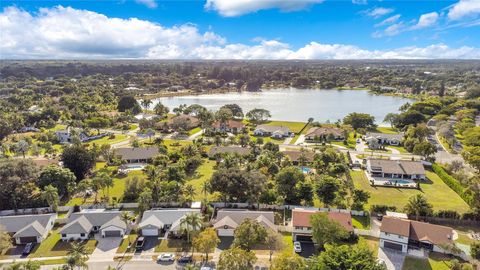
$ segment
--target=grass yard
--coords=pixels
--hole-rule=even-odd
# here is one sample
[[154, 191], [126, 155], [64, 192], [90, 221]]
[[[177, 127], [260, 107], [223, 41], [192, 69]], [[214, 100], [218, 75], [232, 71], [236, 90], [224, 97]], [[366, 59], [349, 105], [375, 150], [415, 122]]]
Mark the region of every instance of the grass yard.
[[270, 121], [264, 124], [268, 125], [281, 126], [285, 126], [289, 128], [291, 132], [298, 133], [301, 131], [306, 124], [305, 122], [298, 122], [280, 121]]
[[433, 172], [427, 170], [427, 178], [432, 182], [420, 184], [422, 190], [386, 187], [371, 187], [364, 171], [351, 171], [351, 175], [355, 186], [355, 188], [364, 190], [370, 192], [370, 198], [366, 207], [368, 210], [371, 205], [378, 204], [396, 206], [398, 210], [402, 209], [407, 203], [410, 197], [422, 193], [433, 206], [434, 210], [453, 210], [463, 214], [469, 210], [469, 206]]
[[452, 257], [437, 253], [431, 253], [428, 259], [424, 259], [407, 256], [404, 263], [402, 270], [449, 270], [451, 265], [450, 261], [452, 260]]
[[380, 133], [389, 134], [398, 134], [399, 132], [394, 129], [395, 128], [389, 127], [377, 127], [376, 131]]
[[401, 153], [410, 153], [402, 146], [393, 146], [389, 145], [385, 147], [394, 149], [398, 150]]
[[160, 238], [159, 243], [155, 248], [155, 252], [168, 252], [177, 253], [186, 252], [190, 251], [191, 245], [186, 242], [186, 241], [179, 239], [161, 239]]
[[[56, 230], [51, 232], [51, 233], [39, 246], [38, 244], [28, 257], [30, 258], [45, 257], [66, 256], [71, 246], [69, 242], [63, 242], [60, 238], [59, 229]], [[83, 242], [89, 254], [93, 252], [97, 244], [97, 240], [90, 240]]]
[[376, 238], [368, 236], [359, 236], [359, 241], [363, 241], [367, 244], [370, 249], [374, 254], [376, 257], [378, 253], [379, 242], [378, 238]]
[[370, 227], [370, 217], [368, 216], [352, 216], [352, 224], [355, 228], [360, 229], [369, 229]]
[[178, 140], [170, 139], [166, 139], [163, 141], [165, 145], [169, 151], [178, 150], [182, 147], [193, 143], [190, 141]]
[[[195, 190], [195, 195], [194, 200], [199, 201], [203, 200], [204, 199], [204, 195], [202, 191], [202, 186], [204, 182], [209, 180], [213, 174], [216, 162], [208, 159], [204, 159], [204, 163], [197, 169], [196, 174], [193, 178], [190, 179], [186, 182], [193, 186]], [[211, 200], [216, 198], [215, 194], [208, 194], [208, 199]]]
[[[137, 239], [138, 235], [134, 233], [130, 233], [132, 234], [128, 235], [128, 238], [124, 238], [121, 243], [116, 252], [117, 254], [121, 254], [126, 253], [124, 252], [130, 253], [135, 251], [135, 240]], [[129, 249], [128, 246], [130, 243], [131, 247]]]
[[188, 135], [190, 136], [195, 134], [201, 131], [202, 129], [199, 127], [195, 127], [197, 128], [194, 128], [188, 131]]
[[101, 145], [108, 144], [112, 144], [120, 142], [127, 140], [129, 140], [129, 136], [124, 134], [115, 134], [115, 138], [112, 139], [111, 140], [109, 136], [105, 136], [105, 137], [87, 142], [86, 144], [94, 144]]

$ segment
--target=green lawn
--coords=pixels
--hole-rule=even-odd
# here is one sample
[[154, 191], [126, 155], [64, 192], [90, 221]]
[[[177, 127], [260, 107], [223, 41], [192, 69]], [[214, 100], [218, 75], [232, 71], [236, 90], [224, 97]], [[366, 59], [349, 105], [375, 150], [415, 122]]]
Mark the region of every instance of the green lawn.
[[452, 258], [438, 253], [431, 253], [428, 259], [425, 259], [407, 256], [404, 263], [402, 270], [449, 270], [451, 265], [450, 260], [451, 262]]
[[111, 144], [112, 144], [127, 140], [129, 139], [129, 136], [128, 136], [124, 134], [115, 134], [115, 138], [112, 139], [111, 140], [109, 136], [105, 136], [105, 137], [87, 142], [87, 144], [94, 144], [94, 143], [98, 145]]
[[[130, 233], [132, 234], [128, 235], [128, 238], [124, 238], [121, 243], [116, 252], [118, 254], [122, 254], [126, 252], [131, 253], [129, 252], [134, 252], [135, 247], [134, 249], [136, 238], [137, 240], [138, 235], [134, 233]], [[128, 249], [128, 245], [131, 244], [130, 249]]]
[[167, 139], [163, 141], [165, 145], [169, 151], [176, 150], [180, 149], [182, 147], [193, 143], [191, 141], [177, 140], [171, 139]]
[[376, 131], [381, 133], [390, 134], [397, 134], [400, 133], [391, 127], [377, 127]]
[[379, 242], [378, 238], [367, 236], [359, 236], [359, 242], [362, 241], [363, 241], [367, 244], [370, 249], [374, 254], [376, 257], [378, 253]]
[[155, 252], [176, 252], [174, 253], [186, 252], [190, 251], [191, 245], [186, 242], [187, 241], [176, 239], [160, 239], [158, 245], [154, 248]]
[[354, 182], [355, 188], [364, 190], [370, 192], [370, 198], [365, 208], [369, 209], [370, 205], [379, 204], [394, 206], [396, 206], [399, 211], [406, 205], [410, 197], [422, 193], [433, 206], [434, 210], [453, 210], [463, 214], [469, 210], [469, 206], [433, 172], [427, 170], [427, 177], [431, 182], [421, 184], [421, 190], [387, 187], [372, 187], [368, 181], [364, 171], [350, 171]]
[[194, 128], [188, 131], [188, 135], [190, 136], [195, 134], [201, 131], [202, 129], [199, 127], [195, 127], [197, 128]]
[[[202, 191], [202, 186], [204, 182], [209, 180], [213, 174], [216, 162], [208, 159], [204, 159], [204, 163], [197, 169], [196, 175], [187, 181], [187, 183], [191, 184], [195, 189], [195, 195], [194, 200], [199, 201], [203, 200], [204, 199], [204, 195]], [[217, 197], [213, 194], [209, 194], [207, 199], [211, 200]]]
[[281, 126], [285, 126], [289, 128], [291, 132], [298, 133], [301, 131], [306, 124], [305, 122], [298, 122], [280, 121], [270, 121], [264, 124], [268, 125]]
[[[60, 239], [59, 229], [56, 230], [51, 232], [51, 233], [39, 246], [38, 244], [28, 257], [30, 258], [45, 257], [66, 256], [71, 246], [69, 242], [65, 242]], [[83, 242], [89, 254], [93, 252], [97, 244], [97, 240], [90, 240]]]
[[355, 228], [360, 229], [369, 229], [370, 227], [370, 217], [368, 216], [352, 216], [352, 224]]
[[385, 147], [395, 149], [397, 150], [401, 153], [410, 153], [402, 146], [389, 146], [391, 145]]

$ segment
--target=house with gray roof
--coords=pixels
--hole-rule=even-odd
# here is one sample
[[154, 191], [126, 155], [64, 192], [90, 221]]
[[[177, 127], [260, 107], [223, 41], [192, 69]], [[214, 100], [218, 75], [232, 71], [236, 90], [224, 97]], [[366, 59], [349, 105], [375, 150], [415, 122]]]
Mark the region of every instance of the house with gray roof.
[[374, 133], [369, 132], [365, 135], [364, 140], [368, 143], [369, 147], [374, 149], [378, 147], [380, 145], [391, 145], [396, 146], [400, 145], [403, 139], [403, 135], [402, 133], [396, 134]]
[[159, 151], [157, 147], [131, 147], [127, 148], [118, 148], [114, 150], [115, 155], [117, 156], [128, 163], [146, 163], [150, 162], [153, 158], [159, 154]]
[[211, 147], [208, 153], [208, 158], [213, 159], [217, 157], [215, 156], [226, 154], [237, 154], [241, 156], [245, 156], [251, 153], [251, 148], [246, 147], [232, 146], [213, 146], [215, 147]]
[[121, 218], [121, 211], [113, 211], [102, 209], [94, 209], [92, 210], [88, 209], [75, 213], [71, 214], [66, 225], [60, 230], [61, 239], [65, 241], [70, 240], [83, 240], [88, 239], [98, 232], [103, 237], [123, 237], [126, 233], [127, 229], [127, 225]]
[[273, 138], [278, 138], [276, 139], [285, 138], [291, 136], [292, 133], [289, 128], [285, 126], [265, 125], [258, 125], [254, 131], [253, 134], [256, 136], [269, 136]]
[[174, 234], [178, 234], [181, 229], [181, 223], [184, 217], [189, 214], [193, 213], [200, 214], [200, 209], [182, 208], [167, 208], [165, 209], [155, 209], [149, 210], [144, 212], [142, 219], [138, 226], [143, 236], [159, 236], [165, 233], [167, 236], [171, 233]]
[[241, 209], [222, 209], [217, 212], [217, 216], [213, 223], [213, 227], [217, 230], [217, 234], [220, 236], [234, 236], [234, 231], [244, 220], [249, 219], [254, 220], [258, 222], [266, 228], [271, 230], [277, 231], [277, 227], [274, 223], [274, 213], [270, 211], [252, 211]]
[[15, 244], [40, 243], [46, 238], [53, 227], [57, 216], [56, 214], [41, 214], [37, 215], [28, 215], [8, 216], [4, 216], [0, 217], [0, 226], [4, 228], [15, 240]]
[[371, 177], [376, 177], [397, 179], [426, 180], [426, 172], [423, 163], [420, 161], [398, 160], [371, 159], [370, 159], [368, 159], [366, 164], [366, 168]]

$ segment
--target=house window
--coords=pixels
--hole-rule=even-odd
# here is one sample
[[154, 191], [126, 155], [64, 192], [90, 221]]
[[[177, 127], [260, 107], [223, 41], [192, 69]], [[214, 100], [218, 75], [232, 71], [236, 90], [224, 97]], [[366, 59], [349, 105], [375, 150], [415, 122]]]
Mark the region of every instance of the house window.
[[385, 235], [387, 236], [391, 235], [389, 233], [385, 232]]
[[66, 238], [68, 236], [65, 234], [60, 235], [64, 238]]
[[85, 236], [85, 233], [81, 233], [80, 236], [83, 237]]

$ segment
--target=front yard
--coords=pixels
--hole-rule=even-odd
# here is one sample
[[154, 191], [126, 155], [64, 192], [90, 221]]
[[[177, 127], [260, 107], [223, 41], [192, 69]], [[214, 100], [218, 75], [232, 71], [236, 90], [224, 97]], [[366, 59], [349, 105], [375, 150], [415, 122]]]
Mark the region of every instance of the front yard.
[[451, 260], [453, 260], [452, 256], [448, 256], [438, 253], [431, 253], [428, 259], [425, 259], [408, 256], [405, 259], [402, 270], [447, 270], [451, 269]]
[[372, 205], [385, 205], [396, 206], [399, 211], [408, 203], [409, 198], [417, 194], [423, 194], [433, 206], [434, 210], [453, 210], [463, 214], [469, 210], [469, 206], [433, 172], [427, 170], [427, 177], [431, 182], [421, 184], [420, 186], [422, 190], [387, 187], [371, 187], [364, 171], [351, 171], [351, 175], [355, 186], [355, 188], [364, 190], [370, 192], [370, 198], [366, 207], [367, 210]]
[[[30, 258], [45, 257], [66, 256], [70, 250], [71, 246], [70, 242], [65, 242], [60, 239], [59, 229], [56, 230], [51, 232], [51, 233], [41, 244], [37, 245], [30, 255], [28, 257]], [[97, 244], [97, 240], [90, 240], [83, 242], [89, 254], [93, 252]]]

